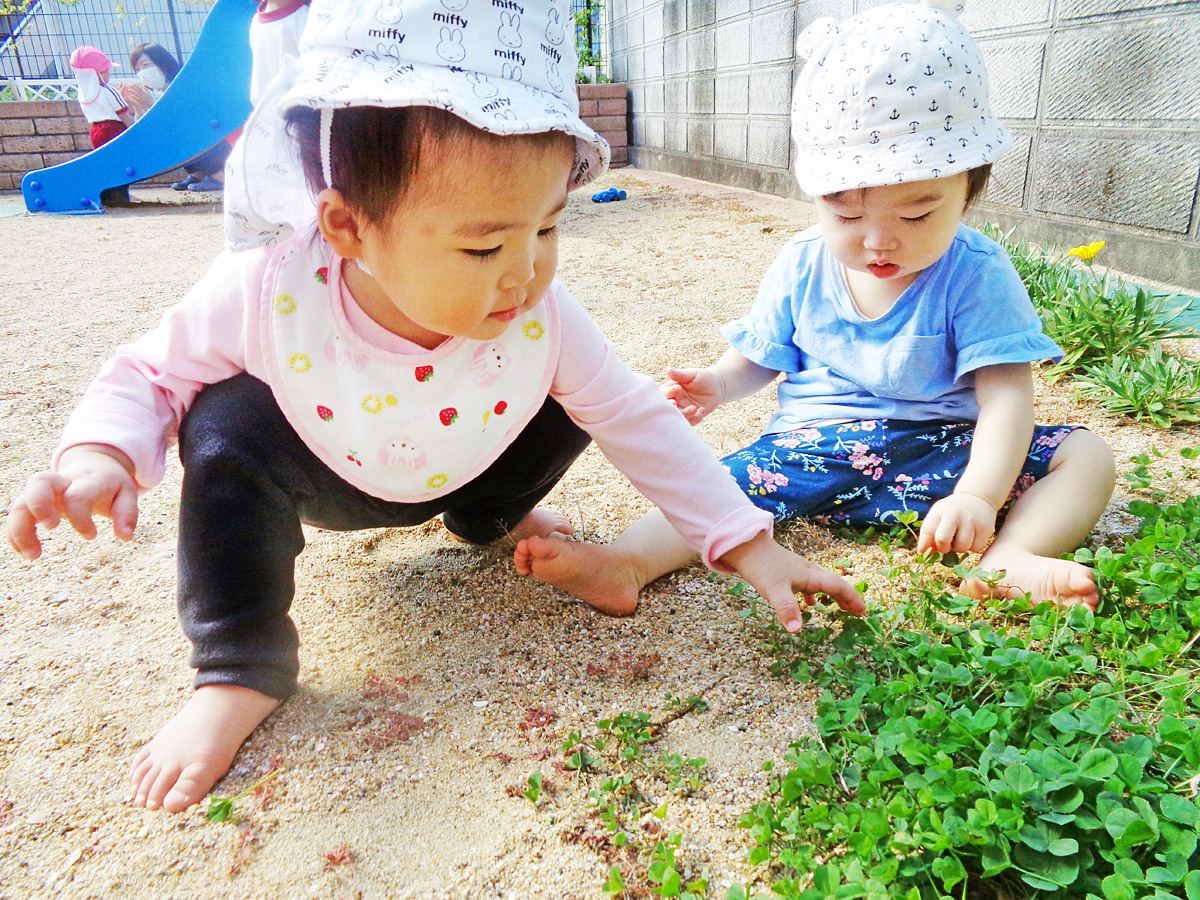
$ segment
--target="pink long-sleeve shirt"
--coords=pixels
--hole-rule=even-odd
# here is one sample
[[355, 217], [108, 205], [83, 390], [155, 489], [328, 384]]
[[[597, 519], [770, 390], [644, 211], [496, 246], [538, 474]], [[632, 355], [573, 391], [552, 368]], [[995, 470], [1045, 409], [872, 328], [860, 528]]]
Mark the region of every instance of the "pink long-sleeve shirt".
[[[179, 423], [200, 389], [245, 371], [269, 384], [271, 379], [262, 327], [268, 269], [281, 247], [222, 254], [185, 298], [167, 311], [159, 325], [134, 343], [119, 347], [88, 388], [68, 422], [54, 459], [73, 444], [98, 443], [120, 448], [134, 464], [134, 478], [143, 491], [163, 479], [167, 448], [174, 442]], [[561, 346], [549, 393], [643, 495], [656, 504], [708, 566], [727, 570], [716, 561], [729, 550], [772, 528], [772, 515], [755, 507], [687, 422], [649, 378], [631, 372], [585, 310], [555, 280], [548, 298], [558, 312]], [[339, 279], [346, 321], [361, 339], [387, 352], [414, 359], [426, 351], [385, 330], [364, 314]]]

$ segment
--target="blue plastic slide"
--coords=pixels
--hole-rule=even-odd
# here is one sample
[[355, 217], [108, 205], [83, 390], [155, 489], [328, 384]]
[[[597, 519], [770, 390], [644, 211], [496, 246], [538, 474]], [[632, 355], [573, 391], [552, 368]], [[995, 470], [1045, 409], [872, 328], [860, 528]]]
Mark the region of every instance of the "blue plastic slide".
[[134, 125], [109, 142], [83, 156], [62, 164], [25, 174], [21, 186], [26, 208], [31, 212], [64, 213], [101, 213], [100, 191], [154, 177], [188, 162], [243, 125], [252, 109], [249, 97], [252, 57], [249, 42], [249, 26], [258, 6], [256, 0], [216, 0], [204, 23], [191, 56], [157, 102]]

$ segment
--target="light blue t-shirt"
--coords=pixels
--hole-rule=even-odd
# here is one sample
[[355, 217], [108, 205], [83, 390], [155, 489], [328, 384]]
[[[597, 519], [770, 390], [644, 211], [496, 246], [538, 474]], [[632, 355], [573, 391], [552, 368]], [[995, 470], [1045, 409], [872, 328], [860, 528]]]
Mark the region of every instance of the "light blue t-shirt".
[[818, 225], [799, 233], [782, 250], [763, 279], [750, 314], [721, 328], [732, 347], [754, 363], [786, 373], [778, 388], [780, 409], [766, 429], [767, 434], [792, 430], [812, 422], [888, 418], [917, 421], [974, 421], [979, 417], [972, 372], [984, 366], [1062, 358], [1062, 350], [1042, 332], [1041, 323], [1024, 286], [1005, 251], [994, 241], [962, 224], [947, 254], [919, 274], [886, 314], [870, 320], [857, 310], [839, 264], [826, 248]]

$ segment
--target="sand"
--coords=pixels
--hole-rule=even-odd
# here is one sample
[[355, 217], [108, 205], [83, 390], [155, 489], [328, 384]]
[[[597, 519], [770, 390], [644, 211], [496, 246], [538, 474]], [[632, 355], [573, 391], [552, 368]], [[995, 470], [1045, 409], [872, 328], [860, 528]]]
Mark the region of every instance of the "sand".
[[[276, 767], [268, 792], [238, 800], [232, 821], [210, 823], [198, 807], [180, 816], [149, 812], [127, 804], [127, 760], [182, 704], [191, 690], [186, 648], [174, 612], [174, 539], [180, 468], [171, 457], [165, 481], [143, 497], [137, 538], [127, 545], [106, 533], [87, 543], [63, 526], [47, 536], [45, 557], [29, 564], [6, 550], [0, 565], [0, 898], [208, 898], [598, 898], [613, 857], [588, 836], [602, 834], [586, 795], [603, 780], [563, 770], [562, 744], [572, 732], [595, 736], [597, 721], [628, 710], [664, 723], [645, 755], [706, 759], [699, 789], [685, 793], [644, 772], [647, 803], [667, 804], [657, 827], [684, 835], [678, 856], [688, 878], [706, 874], [716, 898], [728, 883], [765, 876], [747, 861], [748, 837], [736, 822], [769, 788], [762, 766], [810, 730], [814, 692], [771, 674], [759, 631], [742, 616], [751, 599], [725, 592], [733, 584], [696, 566], [655, 583], [632, 618], [609, 619], [534, 579], [516, 577], [507, 547], [472, 549], [451, 539], [437, 522], [415, 529], [339, 534], [307, 528], [293, 611], [302, 639], [301, 690], [254, 733], [216, 793], [230, 797]], [[46, 461], [78, 396], [113, 347], [144, 332], [201, 275], [222, 244], [219, 206], [212, 200], [135, 187], [142, 205], [96, 217], [0, 217], [0, 368], [0, 492], [8, 502]], [[594, 188], [623, 187], [629, 199], [602, 205], [576, 194], [563, 221], [560, 274], [635, 369], [658, 379], [668, 364], [705, 364], [725, 349], [717, 327], [749, 307], [759, 277], [788, 236], [813, 221], [809, 205], [627, 168], [610, 174]], [[591, 540], [610, 540], [649, 507], [593, 446], [549, 498]], [[1113, 442], [1122, 472], [1133, 454], [1197, 444], [1195, 429], [1162, 433], [1079, 406], [1064, 387], [1038, 382], [1039, 419], [1085, 421]], [[872, 603], [886, 599], [882, 550], [803, 525], [781, 536], [800, 551], [872, 584]], [[755, 437], [773, 411], [770, 391], [713, 415], [699, 430], [715, 453], [730, 452]], [[1120, 486], [1096, 539], [1119, 539], [1128, 497]], [[536, 806], [520, 794], [535, 770], [547, 781]], [[708, 707], [679, 714], [668, 698], [702, 695]]]

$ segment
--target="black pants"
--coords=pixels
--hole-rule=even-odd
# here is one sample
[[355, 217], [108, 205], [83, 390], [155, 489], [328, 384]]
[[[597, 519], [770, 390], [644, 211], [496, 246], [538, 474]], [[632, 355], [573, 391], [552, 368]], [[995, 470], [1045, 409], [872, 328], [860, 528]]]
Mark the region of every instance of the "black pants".
[[184, 170], [190, 175], [205, 177], [222, 172], [233, 147], [227, 141], [222, 140], [205, 151], [184, 166]]
[[439, 499], [409, 504], [383, 501], [345, 482], [314, 455], [288, 423], [266, 384], [244, 373], [201, 391], [180, 426], [180, 454], [184, 469], [178, 551], [178, 608], [183, 631], [194, 647], [190, 664], [198, 670], [195, 685], [222, 684], [244, 686], [283, 700], [295, 689], [298, 670], [298, 635], [288, 613], [294, 594], [294, 562], [304, 545], [302, 523], [338, 531], [416, 525], [442, 514], [447, 529], [470, 542], [485, 543], [506, 535], [550, 491], [591, 440], [550, 397], [519, 436], [486, 471], [472, 481]]

